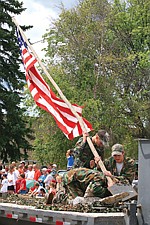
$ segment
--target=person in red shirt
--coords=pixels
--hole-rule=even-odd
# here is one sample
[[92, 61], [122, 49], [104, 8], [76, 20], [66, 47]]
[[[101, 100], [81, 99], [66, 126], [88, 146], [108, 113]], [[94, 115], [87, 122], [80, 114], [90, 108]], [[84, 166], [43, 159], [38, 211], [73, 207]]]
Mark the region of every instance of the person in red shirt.
[[36, 164], [33, 165], [33, 170], [35, 171], [34, 176], [34, 180], [37, 181], [38, 181], [38, 178], [42, 175], [40, 170]]
[[25, 174], [20, 174], [21, 179], [20, 186], [20, 187], [17, 193], [22, 194], [26, 194], [27, 193], [27, 189], [26, 184]]
[[16, 185], [15, 190], [15, 192], [18, 193], [19, 188], [20, 190], [21, 178], [19, 174], [17, 181], [16, 179], [15, 187]]

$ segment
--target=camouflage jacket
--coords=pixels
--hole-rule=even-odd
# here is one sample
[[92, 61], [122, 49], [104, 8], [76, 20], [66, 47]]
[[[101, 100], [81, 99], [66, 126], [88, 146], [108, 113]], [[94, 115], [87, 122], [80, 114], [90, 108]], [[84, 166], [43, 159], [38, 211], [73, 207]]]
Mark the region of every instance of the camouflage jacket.
[[67, 172], [63, 175], [63, 185], [67, 190], [67, 191], [71, 193], [71, 195], [75, 197], [78, 196], [83, 196], [88, 187], [95, 197], [105, 197], [109, 195], [110, 195], [107, 188], [107, 180], [103, 173], [99, 171], [93, 170], [86, 168], [75, 168], [77, 169], [73, 169]]
[[[78, 167], [90, 168], [90, 161], [94, 159], [94, 156], [87, 142], [83, 142], [83, 137], [81, 137], [76, 144], [75, 148], [74, 149], [74, 158], [75, 156], [74, 164], [73, 168], [80, 168]], [[102, 146], [101, 148], [96, 146], [95, 144], [94, 146], [99, 155], [100, 155], [103, 161], [104, 155], [104, 149]]]
[[104, 163], [105, 166], [107, 170], [111, 172], [113, 174], [111, 175], [117, 176], [118, 179], [123, 181], [124, 180], [128, 180], [131, 184], [133, 180], [135, 175], [136, 168], [135, 161], [132, 159], [128, 157], [125, 157], [124, 159], [123, 166], [121, 170], [120, 174], [117, 173], [116, 162], [113, 157], [109, 157], [111, 158], [105, 160]]

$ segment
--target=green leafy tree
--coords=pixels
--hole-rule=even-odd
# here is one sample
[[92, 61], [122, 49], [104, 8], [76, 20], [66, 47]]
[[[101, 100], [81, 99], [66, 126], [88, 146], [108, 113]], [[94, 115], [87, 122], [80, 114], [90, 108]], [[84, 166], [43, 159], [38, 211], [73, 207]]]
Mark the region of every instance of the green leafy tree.
[[149, 123], [149, 65], [148, 61], [149, 51], [149, 38], [148, 34], [149, 26], [149, 20], [148, 1], [116, 1], [112, 2], [92, 0], [85, 0], [80, 3], [79, 6], [69, 11], [63, 9], [59, 19], [54, 23], [54, 27], [45, 36], [48, 42], [47, 56], [50, 58], [50, 62], [60, 67], [65, 75], [58, 77], [55, 75], [59, 85], [63, 87], [62, 77], [66, 87], [71, 86], [75, 94], [69, 94], [68, 90], [64, 89], [68, 95], [69, 100], [76, 99], [76, 103], [86, 106], [84, 110], [84, 116], [93, 124], [94, 128], [104, 127], [112, 133], [112, 143], [116, 142], [120, 142], [129, 147], [128, 152], [135, 157], [137, 146], [133, 140], [136, 138], [144, 137], [148, 138], [150, 136]]
[[150, 82], [149, 75], [149, 34], [148, 32], [149, 28], [149, 24], [148, 19], [150, 15], [148, 10], [149, 4], [147, 0], [141, 1], [124, 1], [124, 2], [116, 0], [112, 6], [110, 17], [108, 19], [107, 45], [110, 50], [110, 55], [112, 55], [111, 62], [109, 59], [110, 68], [115, 81], [114, 86], [114, 95], [117, 103], [120, 102], [118, 110], [118, 114], [120, 118], [122, 127], [126, 130], [126, 135], [129, 134], [134, 138], [150, 138], [149, 119], [149, 86]]
[[19, 106], [21, 102], [23, 97], [23, 88], [25, 80], [25, 75], [21, 72], [20, 67], [21, 60], [19, 58], [19, 50], [15, 34], [15, 27], [12, 21], [11, 15], [18, 15], [24, 10], [22, 6], [23, 3], [20, 3], [16, 0], [6, 1], [0, 0], [0, 46], [1, 44], [0, 53], [0, 122], [0, 157], [3, 161], [7, 162], [9, 160], [18, 160], [22, 157], [26, 159], [28, 156], [27, 151], [32, 148], [28, 141], [32, 138], [31, 133], [30, 125], [27, 121], [27, 118], [24, 117], [24, 109]]

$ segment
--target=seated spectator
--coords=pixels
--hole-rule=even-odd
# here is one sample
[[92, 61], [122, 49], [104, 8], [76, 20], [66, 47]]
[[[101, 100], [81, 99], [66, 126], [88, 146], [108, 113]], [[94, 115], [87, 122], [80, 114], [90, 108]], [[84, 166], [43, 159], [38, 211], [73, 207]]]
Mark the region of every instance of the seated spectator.
[[39, 195], [41, 189], [44, 189], [46, 194], [46, 190], [43, 186], [39, 186], [41, 185], [37, 182], [35, 182], [34, 188], [35, 188], [32, 192], [31, 190], [30, 196], [34, 196]]
[[52, 170], [51, 174], [53, 178], [52, 181], [56, 183], [56, 177], [58, 176], [57, 171]]
[[45, 187], [44, 179], [45, 180], [47, 176], [47, 168], [42, 168], [41, 171], [42, 174], [41, 175], [38, 179], [39, 184], [44, 187]]
[[59, 175], [57, 175], [56, 178], [56, 191], [63, 190], [64, 190], [62, 181], [62, 177]]
[[43, 188], [42, 187], [39, 191], [39, 193], [35, 196], [38, 197], [45, 197], [46, 193], [46, 190]]
[[39, 182], [34, 182], [34, 186], [30, 187], [28, 190], [28, 194], [30, 194], [36, 189], [37, 189], [36, 183], [37, 183]]
[[54, 176], [55, 175], [57, 174], [57, 165], [55, 164], [52, 165], [52, 170], [51, 170]]
[[53, 180], [53, 175], [52, 177], [51, 170], [49, 169], [47, 169], [47, 176], [44, 181], [45, 184], [45, 188], [48, 189], [51, 181]]
[[51, 204], [54, 197], [55, 195], [56, 197], [56, 183], [54, 182], [50, 182], [49, 191], [48, 191], [46, 204]]
[[49, 187], [50, 185], [49, 193], [53, 193], [51, 194], [56, 195], [56, 183], [51, 181]]

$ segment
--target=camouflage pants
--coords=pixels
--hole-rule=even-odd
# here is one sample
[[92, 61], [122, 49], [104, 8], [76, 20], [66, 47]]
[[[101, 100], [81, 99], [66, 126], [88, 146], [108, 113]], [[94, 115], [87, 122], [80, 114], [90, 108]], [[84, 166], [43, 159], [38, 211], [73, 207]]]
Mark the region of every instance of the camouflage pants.
[[77, 169], [73, 169], [64, 174], [63, 180], [63, 184], [65, 188], [67, 193], [69, 194], [74, 198], [78, 196], [84, 196], [84, 195], [87, 190], [91, 192], [94, 195], [92, 196], [103, 198], [111, 195], [107, 188], [107, 181], [103, 174], [102, 173], [98, 171], [85, 168], [75, 168]]

